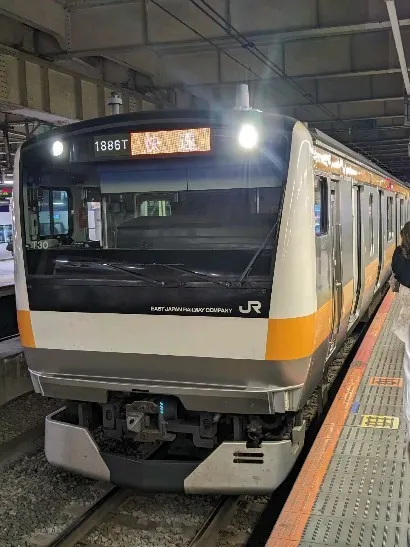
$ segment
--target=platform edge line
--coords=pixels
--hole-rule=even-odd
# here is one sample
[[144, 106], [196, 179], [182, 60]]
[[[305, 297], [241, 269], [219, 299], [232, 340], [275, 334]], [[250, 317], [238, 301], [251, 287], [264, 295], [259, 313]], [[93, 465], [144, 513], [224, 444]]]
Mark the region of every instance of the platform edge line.
[[338, 441], [349, 414], [350, 409], [358, 390], [369, 360], [373, 352], [375, 345], [395, 298], [394, 292], [389, 291], [384, 299], [365, 336], [352, 362], [360, 363], [360, 366], [350, 367], [335, 399], [324, 421], [288, 498], [270, 535], [265, 547], [281, 547], [298, 546], [303, 537], [304, 531], [333, 455]]

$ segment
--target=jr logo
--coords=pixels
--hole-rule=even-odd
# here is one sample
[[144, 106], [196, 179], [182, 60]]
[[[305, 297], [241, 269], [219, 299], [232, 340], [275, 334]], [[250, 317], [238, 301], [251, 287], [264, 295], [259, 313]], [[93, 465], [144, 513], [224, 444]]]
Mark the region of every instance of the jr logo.
[[248, 314], [252, 312], [253, 311], [260, 315], [261, 311], [261, 306], [262, 306], [261, 302], [257, 301], [248, 301], [248, 304], [246, 310], [243, 306], [239, 306], [239, 311], [243, 314]]

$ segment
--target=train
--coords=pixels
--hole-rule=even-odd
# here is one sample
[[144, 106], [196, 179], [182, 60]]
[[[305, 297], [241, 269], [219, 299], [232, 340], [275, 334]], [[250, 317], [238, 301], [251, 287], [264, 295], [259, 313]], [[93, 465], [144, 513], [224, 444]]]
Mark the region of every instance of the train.
[[8, 177], [5, 181], [3, 176], [3, 180], [0, 184], [0, 319], [0, 340], [4, 340], [11, 336], [15, 336], [18, 329], [17, 325], [16, 304], [14, 290], [14, 266], [12, 250], [12, 215], [11, 211], [12, 205], [12, 199], [13, 183]]
[[314, 391], [324, 395], [328, 366], [348, 336], [378, 302], [390, 275], [392, 255], [400, 237], [400, 229], [409, 218], [409, 187], [375, 164], [330, 137], [290, 117], [248, 109], [159, 111], [111, 115], [58, 128], [24, 142], [16, 157], [13, 211], [17, 310], [20, 335], [35, 392], [62, 400], [62, 408], [45, 419], [45, 453], [50, 464], [92, 478], [147, 491], [184, 492], [188, 494], [263, 494], [273, 492], [287, 477], [305, 445], [306, 423], [302, 413]]
[[12, 219], [11, 210], [12, 188], [12, 184], [4, 184], [0, 186], [0, 260], [13, 259], [9, 245], [12, 241]]

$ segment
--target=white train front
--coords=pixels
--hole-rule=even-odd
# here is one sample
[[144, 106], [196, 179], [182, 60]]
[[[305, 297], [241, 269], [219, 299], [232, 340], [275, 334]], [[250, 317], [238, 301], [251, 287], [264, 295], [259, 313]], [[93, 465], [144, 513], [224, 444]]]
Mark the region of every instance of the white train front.
[[[389, 275], [391, 259], [401, 227], [408, 218], [408, 188], [377, 167], [321, 133], [313, 133], [294, 119], [251, 111], [216, 113], [194, 111], [126, 114], [78, 123], [25, 142], [16, 161], [14, 212], [14, 248], [19, 329], [36, 392], [67, 401], [65, 408], [46, 419], [46, 455], [51, 463], [88, 476], [147, 490], [232, 493], [270, 493], [286, 478], [303, 446], [305, 434], [302, 410], [311, 394], [322, 385], [327, 365], [348, 334], [376, 300]], [[146, 460], [141, 455], [144, 450], [152, 456]]]

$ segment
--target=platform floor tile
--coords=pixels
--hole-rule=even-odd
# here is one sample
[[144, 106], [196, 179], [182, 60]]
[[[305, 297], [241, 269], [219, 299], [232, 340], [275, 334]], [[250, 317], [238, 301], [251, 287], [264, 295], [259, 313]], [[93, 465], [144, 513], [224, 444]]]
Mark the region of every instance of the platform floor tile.
[[398, 302], [394, 301], [387, 316], [369, 359], [353, 405], [342, 431], [305, 528], [300, 547], [312, 546], [401, 547], [410, 546], [410, 465], [408, 460], [405, 433], [406, 424], [402, 417], [403, 382], [402, 377], [403, 345], [395, 336], [391, 329], [399, 309]]

